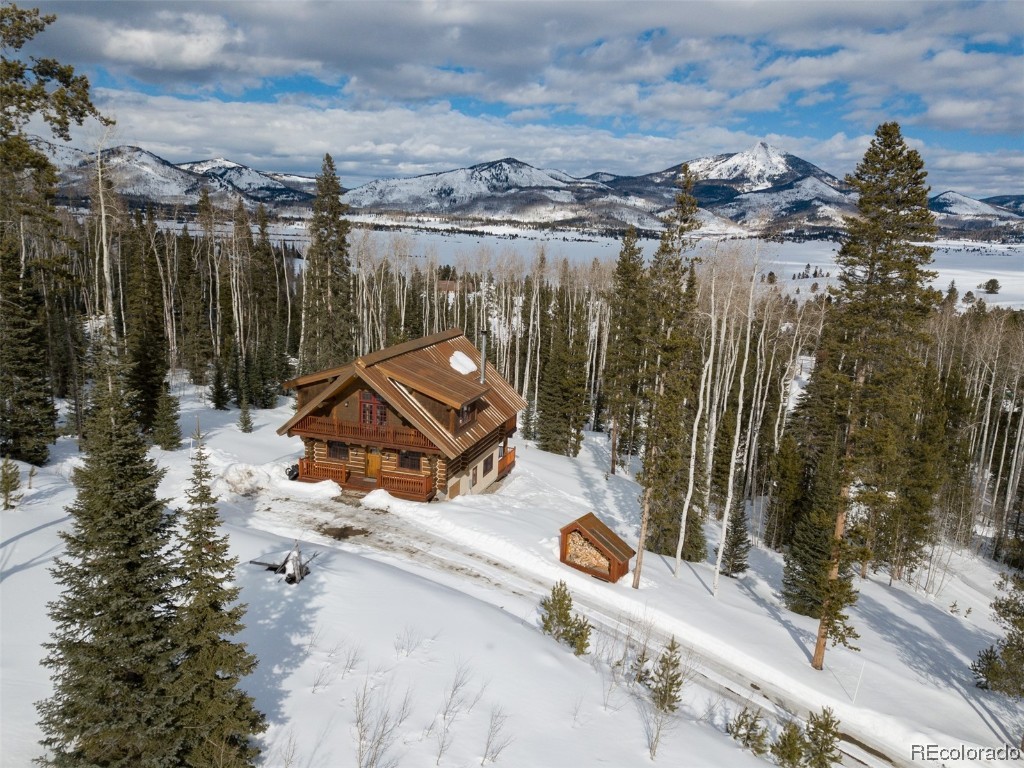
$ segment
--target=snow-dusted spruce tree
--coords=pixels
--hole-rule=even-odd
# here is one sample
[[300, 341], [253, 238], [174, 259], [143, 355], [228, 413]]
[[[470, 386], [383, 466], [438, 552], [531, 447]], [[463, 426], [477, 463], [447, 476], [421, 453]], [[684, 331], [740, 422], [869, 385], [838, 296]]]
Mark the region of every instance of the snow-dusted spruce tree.
[[147, 455], [148, 446], [130, 408], [131, 397], [124, 384], [123, 366], [111, 355], [112, 345], [103, 340], [95, 356], [92, 399], [83, 442], [84, 463], [73, 471], [77, 499], [68, 509], [72, 524], [60, 534], [66, 549], [51, 569], [61, 595], [47, 607], [54, 626], [42, 664], [51, 671], [54, 695], [38, 704], [45, 754], [39, 761], [48, 766], [133, 766], [152, 768], [177, 765], [183, 734], [176, 721], [175, 700], [169, 689], [177, 649], [171, 639], [174, 616], [172, 600], [174, 573], [170, 551], [172, 522], [156, 492], [163, 473]]
[[210, 766], [237, 768], [253, 765], [260, 752], [250, 738], [266, 730], [265, 718], [256, 709], [252, 698], [238, 687], [240, 680], [255, 669], [257, 661], [235, 637], [242, 630], [245, 606], [238, 603], [239, 589], [232, 581], [237, 559], [230, 555], [227, 538], [218, 531], [220, 520], [210, 484], [213, 477], [199, 430], [194, 435], [191, 482], [186, 492], [187, 506], [179, 515], [181, 522], [181, 542], [177, 567], [179, 584], [175, 592], [177, 607], [172, 633], [178, 653], [171, 693], [178, 706], [176, 718], [182, 738], [180, 757], [181, 764], [195, 768]]
[[[806, 462], [813, 474], [824, 447], [833, 446], [841, 500], [834, 519], [828, 581], [840, 580], [848, 511], [855, 482], [860, 484], [856, 499], [864, 510], [864, 544], [870, 548], [884, 517], [919, 507], [899, 503], [907, 469], [905, 457], [916, 434], [915, 423], [921, 410], [921, 346], [923, 324], [939, 296], [927, 286], [934, 274], [924, 269], [931, 260], [931, 249], [921, 243], [934, 237], [934, 219], [928, 208], [928, 189], [921, 155], [907, 147], [896, 122], [880, 125], [864, 157], [847, 181], [858, 193], [858, 216], [847, 218], [847, 235], [837, 257], [840, 270], [832, 308], [819, 347], [815, 369], [800, 411]], [[826, 591], [821, 608], [821, 621], [811, 666], [822, 669], [826, 644], [844, 624], [834, 620], [846, 607], [841, 600], [854, 597]], [[909, 549], [924, 547], [923, 541], [901, 543]]]

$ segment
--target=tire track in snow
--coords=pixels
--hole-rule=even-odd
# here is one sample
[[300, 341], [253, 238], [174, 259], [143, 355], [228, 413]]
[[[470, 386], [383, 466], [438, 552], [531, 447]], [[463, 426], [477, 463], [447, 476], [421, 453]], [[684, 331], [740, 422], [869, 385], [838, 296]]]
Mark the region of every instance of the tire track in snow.
[[[486, 586], [500, 593], [537, 602], [550, 592], [551, 580], [447, 538], [403, 515], [363, 507], [346, 497], [337, 497], [329, 501], [288, 500], [296, 509], [294, 520], [311, 535], [310, 543], [357, 553], [365, 552], [385, 556], [399, 568], [405, 563], [418, 566], [430, 573], [439, 571]], [[780, 725], [787, 719], [795, 717], [805, 722], [811, 707], [777, 686], [715, 659], [699, 646], [687, 642], [684, 636], [675, 637], [694, 665], [692, 682], [709, 692], [739, 705], [758, 707], [766, 719]], [[895, 754], [896, 748], [857, 728], [842, 724], [842, 731], [838, 747], [845, 766], [858, 766], [912, 768], [914, 764]], [[606, 602], [587, 594], [573, 595], [574, 607], [581, 610], [598, 630], [611, 637], [620, 637], [631, 618]], [[294, 526], [283, 531], [276, 518], [264, 518], [257, 515], [256, 522], [271, 532], [294, 536]], [[651, 639], [666, 645], [672, 633], [654, 625]], [[325, 531], [333, 527], [360, 530], [341, 540]]]

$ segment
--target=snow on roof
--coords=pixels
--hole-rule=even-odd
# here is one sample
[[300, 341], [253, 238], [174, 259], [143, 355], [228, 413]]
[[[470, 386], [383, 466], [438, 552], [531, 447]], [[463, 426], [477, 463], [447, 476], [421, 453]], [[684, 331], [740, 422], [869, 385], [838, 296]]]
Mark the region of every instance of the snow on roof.
[[467, 355], [460, 351], [455, 351], [449, 358], [449, 363], [452, 369], [462, 374], [472, 374], [478, 370], [477, 365]]

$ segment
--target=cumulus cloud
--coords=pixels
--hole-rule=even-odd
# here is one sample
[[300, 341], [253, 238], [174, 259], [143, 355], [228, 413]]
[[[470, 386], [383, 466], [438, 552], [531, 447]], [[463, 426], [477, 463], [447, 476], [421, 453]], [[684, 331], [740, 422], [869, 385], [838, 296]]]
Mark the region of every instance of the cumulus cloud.
[[[698, 156], [742, 149], [759, 138], [777, 135], [779, 145], [840, 175], [851, 169], [877, 122], [895, 119], [919, 131], [940, 155], [1019, 159], [1024, 79], [1019, 77], [1024, 22], [1012, 3], [915, 2], [829, 3], [780, 0], [772, 3], [664, 2], [599, 3], [453, 0], [256, 3], [185, 0], [162, 6], [141, 2], [40, 2], [60, 17], [31, 51], [72, 63], [105, 89], [101, 98], [136, 143], [170, 149], [177, 160], [222, 153], [242, 162], [259, 158], [266, 168], [315, 171], [327, 146], [354, 179], [432, 171], [509, 154], [538, 165], [558, 165], [570, 172], [648, 172]], [[936, 168], [961, 192], [1018, 192], [1019, 180], [1002, 189], [990, 186], [1007, 178], [993, 161]]]

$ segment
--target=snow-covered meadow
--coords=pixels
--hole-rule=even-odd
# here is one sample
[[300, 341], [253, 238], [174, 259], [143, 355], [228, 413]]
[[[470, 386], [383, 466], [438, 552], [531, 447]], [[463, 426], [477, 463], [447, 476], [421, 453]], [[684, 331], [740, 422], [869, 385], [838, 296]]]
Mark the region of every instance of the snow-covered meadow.
[[[737, 580], [723, 579], [718, 599], [711, 596], [712, 562], [685, 565], [677, 579], [662, 557], [647, 556], [640, 589], [598, 581], [558, 563], [558, 529], [592, 510], [634, 546], [638, 527], [638, 487], [629, 476], [608, 476], [605, 436], [589, 433], [578, 459], [552, 456], [519, 439], [516, 469], [494, 493], [429, 504], [398, 501], [379, 491], [364, 499], [340, 498], [334, 485], [289, 482], [284, 471], [299, 453], [299, 440], [276, 436], [275, 429], [292, 414], [290, 401], [254, 414], [255, 433], [240, 433], [236, 412], [214, 412], [193, 386], [178, 384], [185, 434], [200, 423], [207, 437], [224, 526], [240, 564], [236, 576], [249, 607], [243, 639], [261, 660], [246, 684], [271, 724], [262, 741], [264, 766], [357, 766], [358, 711], [369, 726], [390, 718], [393, 739], [386, 754], [400, 765], [478, 766], [489, 754], [498, 766], [649, 765], [646, 707], [609, 662], [621, 656], [624, 636], [649, 633], [654, 654], [673, 635], [686, 647], [689, 676], [682, 706], [661, 744], [655, 763], [674, 766], [737, 766], [763, 764], [725, 735], [726, 720], [746, 701], [777, 719], [830, 705], [841, 721], [848, 753], [869, 765], [916, 765], [914, 747], [996, 748], [1019, 743], [1024, 723], [1020, 704], [974, 687], [968, 663], [998, 636], [989, 609], [997, 569], [970, 551], [941, 553], [930, 591], [876, 577], [858, 583], [860, 598], [852, 613], [862, 651], [829, 650], [822, 673], [808, 665], [817, 623], [786, 611], [780, 600], [782, 558], [761, 548], [752, 551], [751, 570]], [[39, 752], [34, 703], [50, 694], [47, 672], [37, 665], [50, 630], [45, 603], [57, 595], [48, 568], [62, 547], [57, 532], [69, 523], [65, 508], [75, 496], [68, 478], [80, 457], [74, 439], [62, 438], [27, 490], [27, 467], [22, 466], [23, 500], [16, 510], [1, 513], [0, 575], [2, 704], [0, 750], [3, 766], [27, 766]], [[538, 602], [558, 579], [567, 581], [577, 606], [596, 626], [589, 655], [579, 658], [540, 632]], [[161, 489], [172, 507], [181, 504], [190, 469], [188, 439], [178, 451], [153, 451], [167, 473]], [[310, 576], [294, 587], [250, 561], [280, 558], [297, 542], [312, 561]], [[976, 760], [955, 764], [1010, 765], [1010, 761]]]

